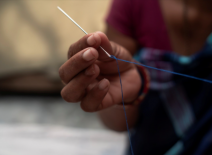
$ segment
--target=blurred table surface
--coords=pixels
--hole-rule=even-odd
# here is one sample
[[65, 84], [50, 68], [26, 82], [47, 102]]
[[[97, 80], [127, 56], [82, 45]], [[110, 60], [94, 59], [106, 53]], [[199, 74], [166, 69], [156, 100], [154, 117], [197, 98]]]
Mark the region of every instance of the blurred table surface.
[[103, 126], [95, 113], [86, 113], [80, 109], [79, 103], [67, 103], [59, 97], [39, 97], [33, 96], [29, 97], [23, 96], [0, 96], [0, 155], [65, 155], [69, 154], [74, 155], [123, 155], [126, 147], [126, 133], [118, 133], [108, 130]]

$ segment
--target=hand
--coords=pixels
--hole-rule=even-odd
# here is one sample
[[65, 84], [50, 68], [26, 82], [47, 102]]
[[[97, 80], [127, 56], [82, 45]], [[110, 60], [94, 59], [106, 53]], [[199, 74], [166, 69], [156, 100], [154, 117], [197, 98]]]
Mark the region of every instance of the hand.
[[[68, 60], [61, 66], [59, 70], [59, 74], [62, 80], [66, 85], [61, 92], [63, 99], [69, 102], [76, 102], [81, 101], [81, 107], [84, 111], [91, 112], [98, 111], [109, 107], [117, 104], [121, 104], [122, 100], [120, 83], [116, 60], [108, 57], [99, 47], [101, 46], [110, 54], [120, 59], [132, 61], [132, 57], [128, 51], [119, 45], [115, 43], [109, 41], [105, 34], [100, 32], [96, 32], [85, 36], [75, 43], [70, 46], [68, 53]], [[121, 74], [123, 89], [124, 98], [125, 102], [131, 102], [135, 100], [137, 96], [141, 86], [141, 81], [140, 76], [136, 68], [133, 64], [128, 63], [119, 61], [119, 65]]]

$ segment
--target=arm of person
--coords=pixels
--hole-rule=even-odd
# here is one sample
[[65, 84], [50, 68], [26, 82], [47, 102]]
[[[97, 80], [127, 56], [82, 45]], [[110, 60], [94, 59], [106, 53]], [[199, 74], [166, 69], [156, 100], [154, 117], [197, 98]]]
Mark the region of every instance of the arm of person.
[[[81, 101], [81, 107], [84, 111], [89, 112], [94, 112], [101, 111], [100, 115], [105, 125], [114, 130], [118, 131], [122, 131], [126, 130], [126, 124], [123, 109], [117, 108], [122, 102], [122, 98], [119, 77], [116, 65], [116, 60], [108, 57], [99, 47], [103, 47], [108, 53], [120, 59], [132, 61], [132, 57], [129, 51], [117, 44], [109, 41], [106, 35], [100, 32], [95, 33], [86, 35], [78, 41], [70, 46], [68, 53], [68, 60], [60, 67], [59, 72], [60, 76], [62, 80], [66, 85], [61, 92], [62, 97], [69, 102], [76, 102]], [[119, 61], [119, 64], [123, 87], [124, 99], [126, 103], [132, 103], [136, 99], [138, 94], [141, 87], [141, 79], [135, 65]], [[127, 113], [129, 126], [132, 127], [136, 121], [137, 117], [138, 111], [137, 107], [127, 108]]]
[[[111, 129], [115, 131], [120, 131], [118, 132], [124, 131], [128, 130], [127, 129], [125, 117], [123, 107], [122, 105], [116, 105], [104, 110], [103, 110], [99, 112], [99, 116], [102, 121], [105, 125], [106, 126]], [[131, 128], [136, 124], [138, 117], [138, 106], [134, 105], [136, 106], [125, 106], [127, 118], [129, 128]]]

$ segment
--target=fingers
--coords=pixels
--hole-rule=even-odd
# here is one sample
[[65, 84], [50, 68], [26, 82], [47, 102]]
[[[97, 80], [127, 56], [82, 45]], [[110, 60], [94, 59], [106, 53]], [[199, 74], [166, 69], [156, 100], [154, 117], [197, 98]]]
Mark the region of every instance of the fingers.
[[130, 61], [132, 58], [132, 57], [129, 51], [126, 50], [128, 49], [126, 49], [122, 46], [116, 43], [112, 42], [111, 43], [112, 49], [115, 57], [117, 57], [117, 58], [126, 60]]
[[[131, 56], [128, 51], [121, 47], [121, 46], [114, 43], [111, 44], [106, 35], [100, 32], [96, 32], [85, 36], [77, 42], [71, 45], [68, 52], [68, 58], [67, 62], [62, 65], [59, 70], [59, 74], [62, 80], [66, 85], [61, 92], [62, 97], [68, 102], [76, 102], [81, 101], [81, 106], [84, 111], [92, 112], [104, 109], [116, 103], [118, 103], [117, 100], [121, 100], [119, 96], [118, 99], [115, 99], [117, 95], [114, 95], [114, 91], [115, 84], [111, 81], [118, 81], [118, 74], [116, 75], [117, 71], [116, 62], [114, 59], [108, 57], [100, 47], [104, 48], [108, 53], [117, 57], [118, 58], [128, 60], [130, 61], [132, 57]], [[129, 69], [133, 65], [120, 61], [119, 64], [121, 73], [124, 77], [124, 71]], [[104, 79], [106, 76], [111, 82], [111, 88], [109, 92], [110, 83], [108, 80]], [[101, 69], [101, 74], [99, 73]], [[102, 80], [99, 82], [97, 81]]]
[[68, 59], [80, 51], [88, 47], [100, 47], [98, 46], [102, 43], [101, 42], [100, 36], [94, 33], [92, 34], [90, 34], [86, 35], [78, 41], [72, 44], [69, 49], [68, 54]]
[[[70, 58], [80, 51], [84, 49], [85, 48], [91, 47], [95, 48], [98, 52], [99, 53], [99, 57], [98, 58], [99, 62], [98, 64], [103, 74], [112, 74], [117, 73], [117, 69], [113, 67], [116, 65], [116, 61], [114, 61], [114, 59], [108, 57], [105, 53], [100, 47], [100, 46], [106, 50], [110, 55], [113, 55], [117, 57], [118, 58], [131, 61], [132, 59], [132, 57], [126, 49], [115, 43], [109, 41], [107, 37], [104, 33], [100, 32], [96, 32], [85, 36], [77, 42], [71, 45], [70, 49], [69, 47], [68, 57]], [[120, 67], [120, 71], [123, 71], [128, 69], [131, 65], [124, 62], [119, 62]], [[106, 65], [107, 62], [111, 62], [113, 63], [109, 63]]]
[[82, 50], [86, 48], [91, 47], [96, 48], [99, 52], [100, 57], [98, 58], [102, 61], [103, 60], [108, 61], [106, 60], [110, 60], [108, 56], [106, 55], [104, 51], [99, 48], [100, 46], [104, 48], [109, 54], [113, 54], [111, 44], [110, 46], [110, 42], [105, 34], [101, 32], [94, 32], [96, 33], [89, 34], [85, 36], [75, 43], [70, 46], [68, 53], [68, 59], [70, 58], [77, 53]]
[[[114, 51], [112, 49], [111, 44], [109, 40], [105, 34], [101, 32], [97, 32], [95, 33], [99, 35], [101, 39], [101, 44], [99, 45], [111, 55], [114, 55]], [[106, 55], [104, 51], [100, 48], [98, 48], [99, 54], [99, 58], [98, 60], [107, 62], [108, 61], [112, 61], [112, 59], [107, 56], [109, 55]]]
[[76, 54], [72, 57], [65, 63], [60, 67], [59, 72], [60, 78], [61, 78], [63, 82], [67, 84], [70, 80], [80, 72], [92, 64], [96, 61], [99, 55], [97, 50], [93, 48], [87, 48]]
[[[102, 102], [104, 98], [108, 98], [109, 97], [107, 93], [109, 89], [110, 84], [108, 80], [104, 79], [102, 80], [92, 88], [86, 96], [82, 99], [81, 106], [82, 109], [87, 112], [93, 112], [101, 110], [105, 108], [106, 108], [105, 106], [104, 108]], [[110, 100], [112, 100], [111, 97]]]
[[84, 71], [79, 74], [74, 78], [65, 86], [61, 92], [61, 96], [64, 97], [62, 98], [68, 102], [77, 102], [81, 100], [86, 94], [86, 90], [89, 84], [92, 83], [99, 74], [100, 71], [98, 66], [95, 64], [93, 64]]
[[[113, 74], [117, 73], [117, 63], [114, 59], [110, 58], [109, 59], [111, 60], [105, 61], [98, 61], [98, 64], [100, 68], [101, 72], [101, 73], [106, 75], [109, 74]], [[110, 42], [113, 53], [113, 55], [117, 58], [125, 60], [132, 61], [132, 57], [128, 51], [126, 49], [119, 45], [115, 43], [111, 42]], [[121, 61], [118, 61], [120, 72], [122, 72], [129, 69], [130, 68], [134, 66], [132, 64]], [[111, 61], [110, 62], [110, 63], [107, 62]]]

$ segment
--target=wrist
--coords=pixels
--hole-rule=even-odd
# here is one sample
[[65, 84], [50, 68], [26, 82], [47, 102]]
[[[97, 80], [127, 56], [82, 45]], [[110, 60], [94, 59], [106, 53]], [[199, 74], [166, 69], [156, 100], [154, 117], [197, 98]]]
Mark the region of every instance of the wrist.
[[[135, 68], [137, 68], [133, 71], [137, 72], [136, 77], [134, 77], [134, 84], [135, 82], [137, 83], [133, 85], [135, 86], [137, 90], [136, 91], [137, 93], [133, 95], [132, 94], [130, 95], [134, 97], [132, 98], [127, 101], [125, 100], [124, 106], [125, 104], [125, 109], [129, 109], [137, 107], [143, 101], [145, 97], [148, 92], [150, 84], [150, 77], [148, 72], [145, 67], [139, 65], [135, 65]], [[113, 108], [123, 110], [123, 104], [121, 103], [114, 105]], [[137, 86], [141, 85], [139, 86], [141, 87], [137, 87]], [[138, 81], [139, 78], [139, 83]]]
[[145, 67], [136, 65], [137, 71], [139, 72], [141, 79], [142, 82], [140, 91], [139, 92], [137, 99], [131, 104], [135, 105], [139, 105], [144, 99], [149, 90], [150, 82], [150, 77], [148, 72], [146, 68]]

